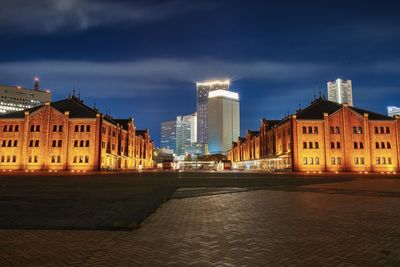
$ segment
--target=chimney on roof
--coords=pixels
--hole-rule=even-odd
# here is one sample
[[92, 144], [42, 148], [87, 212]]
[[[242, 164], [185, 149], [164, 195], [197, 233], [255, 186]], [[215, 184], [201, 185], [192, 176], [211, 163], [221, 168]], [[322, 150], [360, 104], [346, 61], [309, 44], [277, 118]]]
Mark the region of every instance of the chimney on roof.
[[34, 90], [37, 91], [40, 89], [39, 80], [38, 76], [37, 78], [36, 76], [34, 79]]

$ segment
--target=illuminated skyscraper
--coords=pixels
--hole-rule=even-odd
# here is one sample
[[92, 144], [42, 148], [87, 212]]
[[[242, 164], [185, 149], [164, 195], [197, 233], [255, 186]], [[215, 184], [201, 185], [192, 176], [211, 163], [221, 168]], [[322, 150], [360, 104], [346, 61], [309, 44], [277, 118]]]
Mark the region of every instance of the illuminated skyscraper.
[[387, 107], [388, 112], [388, 116], [393, 117], [396, 115], [400, 115], [400, 108], [398, 107], [392, 106], [388, 106], [390, 107]]
[[238, 93], [232, 92], [225, 90], [217, 90], [209, 93], [208, 102], [208, 150], [210, 154], [225, 154], [232, 147], [232, 142], [240, 136], [240, 116], [239, 97]]
[[208, 96], [209, 92], [217, 90], [229, 90], [230, 80], [223, 81], [219, 81], [201, 82], [196, 84], [197, 86], [197, 142], [201, 144], [207, 144], [208, 140], [207, 136], [208, 122], [208, 109], [207, 111]]
[[338, 79], [335, 81], [329, 81], [327, 84], [328, 96], [328, 100], [339, 103], [339, 104], [346, 103], [350, 105], [351, 106], [353, 106], [352, 91], [352, 81], [350, 80], [346, 80]]

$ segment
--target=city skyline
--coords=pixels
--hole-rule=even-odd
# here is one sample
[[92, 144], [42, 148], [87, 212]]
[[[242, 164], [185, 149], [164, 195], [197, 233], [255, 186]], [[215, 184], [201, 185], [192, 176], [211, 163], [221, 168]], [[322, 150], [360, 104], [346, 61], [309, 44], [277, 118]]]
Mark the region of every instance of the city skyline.
[[[195, 92], [194, 88], [197, 81], [213, 79], [231, 79], [234, 90], [241, 95], [241, 134], [258, 126], [260, 117], [279, 119], [288, 113], [293, 113], [299, 105], [306, 106], [319, 91], [326, 93], [326, 82], [340, 77], [353, 80], [353, 95], [358, 106], [381, 113], [386, 113], [386, 106], [399, 106], [395, 99], [400, 99], [397, 45], [400, 38], [396, 25], [400, 24], [396, 11], [399, 4], [388, 1], [385, 6], [369, 1], [363, 3], [362, 8], [356, 3], [337, 1], [322, 6], [316, 1], [275, 3], [269, 4], [258, 0], [249, 5], [235, 1], [205, 1], [195, 4], [183, 1], [149, 1], [129, 2], [93, 1], [100, 13], [91, 10], [85, 2], [72, 2], [66, 6], [59, 1], [46, 5], [26, 3], [28, 14], [12, 1], [7, 1], [7, 10], [0, 25], [0, 34], [5, 41], [1, 45], [2, 50], [7, 52], [0, 55], [0, 83], [13, 86], [32, 87], [32, 77], [40, 76], [42, 88], [51, 89], [54, 100], [64, 99], [75, 88], [89, 106], [97, 105], [101, 110], [110, 110], [113, 116], [122, 117], [128, 114], [137, 114], [135, 118], [138, 124], [148, 126], [158, 146], [160, 143], [160, 122], [172, 118], [177, 114], [188, 114], [196, 109]], [[326, 13], [338, 13], [336, 20], [326, 19]], [[101, 12], [109, 9], [115, 11], [105, 17], [100, 16]], [[219, 17], [211, 21], [202, 20], [206, 17]]]

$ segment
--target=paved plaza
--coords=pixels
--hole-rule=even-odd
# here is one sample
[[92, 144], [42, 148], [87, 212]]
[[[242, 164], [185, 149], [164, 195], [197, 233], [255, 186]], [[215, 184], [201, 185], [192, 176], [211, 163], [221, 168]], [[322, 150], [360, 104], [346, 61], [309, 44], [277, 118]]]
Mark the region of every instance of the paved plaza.
[[[0, 210], [8, 209], [9, 223], [0, 229], [0, 266], [211, 266], [400, 266], [400, 177], [382, 177], [349, 175], [348, 177], [323, 175], [307, 177], [294, 175], [232, 174], [153, 174], [132, 175], [55, 177], [46, 176], [29, 180], [16, 176], [1, 177]], [[93, 214], [87, 211], [96, 206], [96, 200], [103, 204], [97, 208], [98, 217], [106, 221], [117, 221], [124, 217], [125, 221], [135, 227], [111, 227], [106, 223], [96, 228], [90, 219]], [[47, 201], [71, 197], [73, 205], [63, 204], [39, 205], [33, 200], [37, 197], [48, 198], [55, 192], [59, 195]], [[65, 211], [72, 209], [66, 219], [71, 223], [74, 217], [78, 223], [68, 225], [48, 222], [61, 214], [52, 206], [59, 207]], [[32, 207], [34, 219], [24, 218], [21, 214]], [[76, 186], [80, 187], [84, 194], [73, 193]], [[34, 215], [42, 207], [48, 211]], [[11, 221], [24, 220], [12, 227]], [[32, 222], [36, 223], [34, 229], [27, 229]], [[119, 197], [117, 191], [127, 187]], [[93, 192], [102, 187], [102, 194]], [[103, 203], [108, 201], [114, 201], [114, 205]], [[41, 223], [43, 214], [47, 223]], [[24, 184], [28, 184], [22, 196]], [[142, 212], [133, 212], [140, 208]]]

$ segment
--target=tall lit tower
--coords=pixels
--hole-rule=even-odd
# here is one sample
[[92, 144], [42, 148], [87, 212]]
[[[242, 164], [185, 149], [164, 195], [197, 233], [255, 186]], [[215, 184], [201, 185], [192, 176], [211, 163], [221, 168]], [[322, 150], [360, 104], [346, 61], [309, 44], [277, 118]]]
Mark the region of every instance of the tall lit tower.
[[215, 81], [200, 82], [196, 84], [197, 88], [197, 97], [196, 95], [197, 101], [197, 142], [201, 144], [207, 144], [208, 142], [207, 132], [208, 128], [208, 109], [207, 105], [209, 92], [217, 90], [229, 90], [230, 80], [217, 80]]
[[343, 80], [338, 78], [336, 81], [331, 81], [327, 82], [328, 98], [328, 100], [339, 103], [339, 104], [346, 103], [350, 105], [351, 106], [353, 106], [352, 91], [352, 81], [350, 80]]
[[210, 154], [225, 154], [232, 146], [232, 142], [240, 136], [240, 116], [239, 97], [238, 93], [225, 90], [216, 90], [209, 93], [208, 102], [208, 150]]

